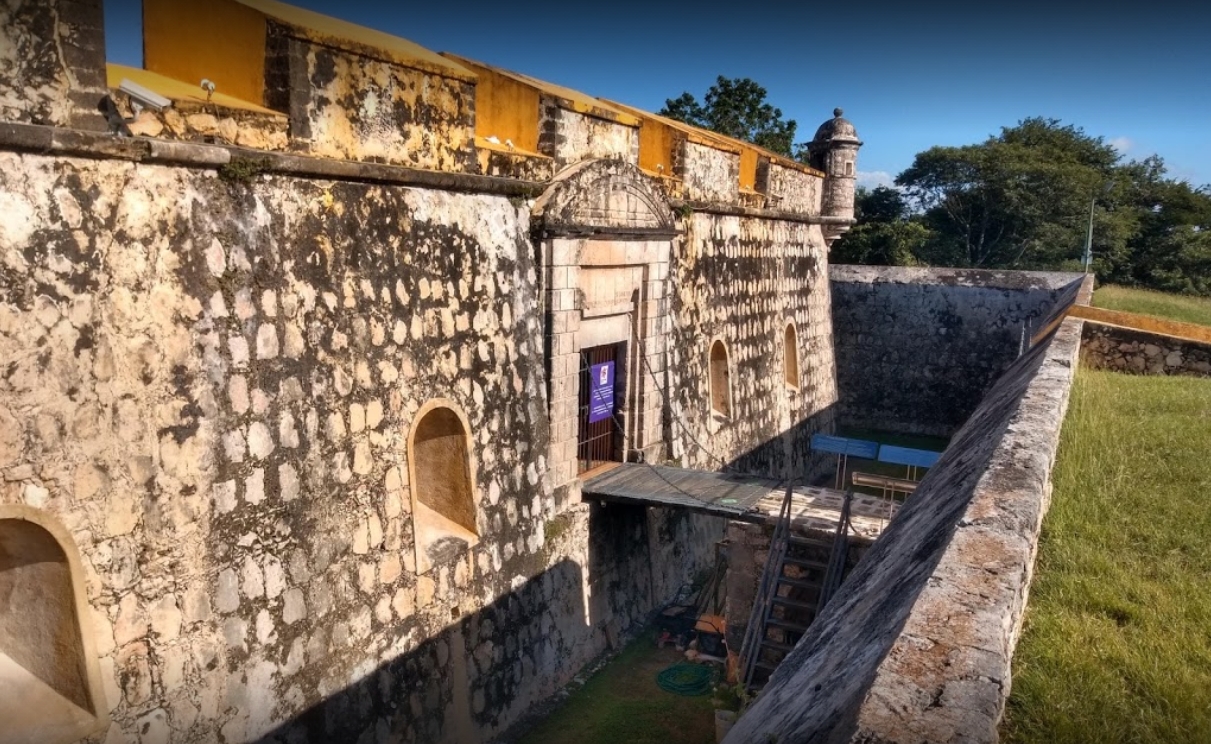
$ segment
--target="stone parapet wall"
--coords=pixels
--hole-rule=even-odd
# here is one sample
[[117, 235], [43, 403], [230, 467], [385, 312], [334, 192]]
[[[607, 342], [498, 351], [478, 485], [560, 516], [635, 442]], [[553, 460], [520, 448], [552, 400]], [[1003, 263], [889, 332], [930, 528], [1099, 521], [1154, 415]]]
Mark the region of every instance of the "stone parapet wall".
[[128, 125], [132, 135], [174, 141], [209, 143], [218, 142], [261, 151], [286, 151], [290, 145], [288, 122], [285, 117], [224, 108], [203, 104], [193, 104], [179, 101], [160, 112], [142, 110]]
[[694, 201], [733, 203], [738, 201], [740, 159], [738, 154], [682, 139], [680, 143], [681, 155], [678, 159], [678, 168], [675, 172], [684, 182], [683, 198]]
[[1136, 329], [1085, 321], [1080, 362], [1089, 368], [1148, 375], [1178, 375], [1211, 377], [1211, 344], [1168, 336]]
[[473, 82], [429, 73], [298, 38], [287, 28], [270, 24], [268, 67], [280, 71], [280, 81], [268, 80], [267, 100], [290, 117], [291, 149], [323, 157], [386, 163], [448, 172], [475, 172], [478, 167], [474, 143], [475, 95]]
[[539, 152], [554, 159], [557, 170], [582, 161], [598, 158], [621, 160], [633, 165], [638, 163], [639, 140], [637, 127], [570, 110], [545, 94], [540, 100], [539, 123]]
[[824, 178], [793, 168], [763, 160], [758, 172], [758, 190], [765, 194], [765, 203], [769, 208], [783, 210], [796, 213], [817, 215], [822, 213], [822, 198]]
[[1020, 357], [1000, 378], [914, 493], [726, 738], [726, 744], [763, 741], [898, 742], [997, 742], [997, 727], [1010, 689], [1011, 662], [1025, 608], [1041, 524], [1051, 496], [1050, 478], [1080, 346], [1081, 321], [1065, 320], [1055, 334]]
[[1042, 328], [1052, 307], [1073, 302], [1083, 276], [1078, 274], [831, 265], [830, 270], [839, 397], [839, 421], [848, 425], [943, 436], [951, 435], [975, 409], [991, 385], [1029, 344], [1032, 336]]

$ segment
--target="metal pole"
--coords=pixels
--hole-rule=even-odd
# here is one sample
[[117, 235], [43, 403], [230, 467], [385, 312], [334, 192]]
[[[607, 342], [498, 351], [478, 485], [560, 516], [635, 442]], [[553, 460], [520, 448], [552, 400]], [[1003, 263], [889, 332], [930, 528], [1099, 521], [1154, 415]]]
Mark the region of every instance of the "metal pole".
[[1084, 269], [1085, 273], [1089, 273], [1091, 264], [1094, 210], [1096, 201], [1096, 195], [1091, 200], [1087, 237], [1083, 261], [1084, 261]]

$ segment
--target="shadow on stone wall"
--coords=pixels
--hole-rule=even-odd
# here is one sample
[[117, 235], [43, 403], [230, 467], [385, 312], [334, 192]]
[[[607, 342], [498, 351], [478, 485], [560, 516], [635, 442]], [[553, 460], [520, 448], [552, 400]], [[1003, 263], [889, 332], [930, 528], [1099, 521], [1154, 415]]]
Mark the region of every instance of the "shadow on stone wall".
[[1030, 339], [1048, 324], [1048, 318], [1075, 301], [1085, 275], [1073, 274], [881, 267], [831, 266], [833, 321], [839, 403], [838, 424], [921, 435], [950, 436], [971, 416], [996, 381], [1030, 345]]
[[[417, 622], [402, 623], [392, 630], [399, 653], [390, 659], [361, 667], [358, 679], [311, 706], [257, 740], [265, 744], [297, 744], [325, 742], [422, 742], [426, 744], [467, 744], [480, 741], [514, 741], [545, 709], [543, 704], [600, 654], [616, 651], [637, 634], [715, 552], [706, 548], [722, 537], [725, 520], [679, 510], [590, 503], [563, 513], [546, 523], [546, 546], [531, 561], [531, 573], [506, 595], [475, 612], [455, 618], [437, 634], [415, 645], [412, 639], [424, 632]], [[833, 461], [810, 452], [811, 434], [833, 430], [834, 405], [727, 461], [726, 469], [781, 478], [787, 465], [806, 466], [804, 481], [828, 477]]]
[[836, 424], [837, 404], [831, 404], [815, 414], [794, 424], [790, 428], [766, 439], [750, 449], [728, 460], [722, 470], [783, 480], [789, 471], [804, 485], [818, 485], [828, 482], [835, 469], [834, 457], [813, 452], [811, 448], [811, 437], [817, 433], [834, 433]]
[[545, 564], [560, 545], [572, 552], [585, 550], [585, 546], [569, 545], [565, 535], [582, 534], [587, 521], [587, 564], [563, 556], [518, 584], [513, 591], [473, 613], [455, 618], [438, 634], [414, 646], [409, 639], [423, 632], [416, 623], [402, 624], [394, 631], [399, 654], [374, 666], [367, 664], [355, 682], [332, 693], [257, 740], [265, 744], [297, 744], [327, 742], [422, 742], [426, 744], [469, 744], [509, 735], [526, 725], [525, 715], [569, 683], [584, 666], [603, 653], [620, 650], [675, 593], [687, 577], [677, 568], [696, 564], [694, 535], [702, 531], [692, 523], [705, 518], [674, 512], [616, 505], [591, 504], [549, 522], [548, 553], [540, 555]]

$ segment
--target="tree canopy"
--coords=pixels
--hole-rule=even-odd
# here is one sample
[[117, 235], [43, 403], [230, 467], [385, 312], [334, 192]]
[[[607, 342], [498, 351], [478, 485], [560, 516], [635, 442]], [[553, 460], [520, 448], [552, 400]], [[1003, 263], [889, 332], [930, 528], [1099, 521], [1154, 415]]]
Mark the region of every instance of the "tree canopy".
[[709, 88], [702, 103], [692, 94], [686, 91], [676, 99], [666, 99], [665, 105], [658, 114], [755, 144], [791, 158], [797, 126], [797, 121], [783, 119], [782, 111], [766, 101], [767, 93], [765, 88], [748, 78], [736, 79], [718, 76], [716, 83]]
[[[858, 189], [855, 207], [860, 222], [832, 246], [833, 262], [1048, 270], [1080, 270], [1090, 222], [1093, 226], [1093, 270], [1104, 280], [1170, 291], [1211, 295], [1211, 185], [1198, 187], [1169, 177], [1163, 160], [1158, 156], [1128, 161], [1105, 139], [1054, 118], [1028, 117], [977, 144], [957, 146], [938, 145], [918, 153], [910, 166], [895, 178], [895, 188]], [[798, 124], [767, 101], [767, 90], [751, 79], [719, 76], [701, 101], [690, 92], [666, 101], [659, 114], [755, 144], [806, 163], [806, 145], [794, 142]]]
[[1160, 156], [1127, 161], [1105, 140], [1054, 119], [1028, 118], [977, 145], [935, 146], [917, 154], [912, 164], [894, 179], [898, 189], [860, 190], [857, 201], [860, 223], [833, 246], [833, 259], [838, 262], [910, 264], [1023, 269], [1079, 269], [1092, 209], [1094, 269], [1103, 279], [1172, 291], [1211, 294], [1211, 189], [1168, 178]]

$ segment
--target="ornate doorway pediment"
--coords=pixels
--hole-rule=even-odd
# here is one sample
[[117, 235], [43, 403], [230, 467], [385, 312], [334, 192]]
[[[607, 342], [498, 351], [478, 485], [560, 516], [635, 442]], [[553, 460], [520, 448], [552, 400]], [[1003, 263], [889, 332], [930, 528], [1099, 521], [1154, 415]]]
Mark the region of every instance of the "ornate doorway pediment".
[[658, 185], [634, 166], [622, 161], [598, 159], [577, 163], [558, 174], [547, 189], [537, 200], [532, 211], [533, 223], [547, 236], [583, 236], [596, 235], [652, 239], [671, 238], [678, 234], [673, 213]]

